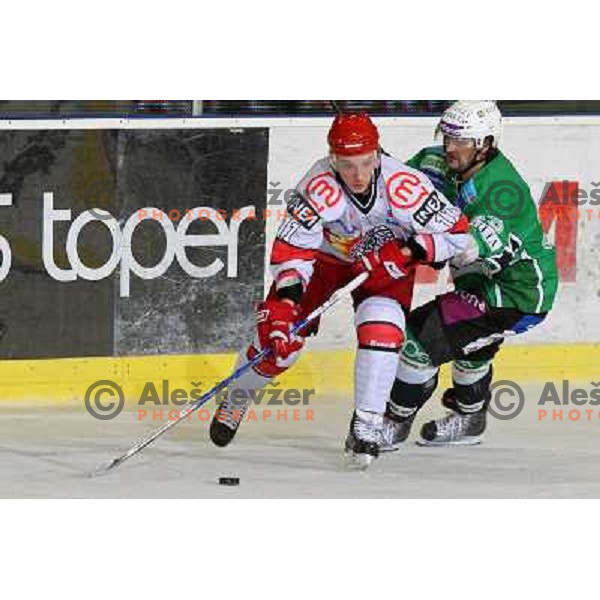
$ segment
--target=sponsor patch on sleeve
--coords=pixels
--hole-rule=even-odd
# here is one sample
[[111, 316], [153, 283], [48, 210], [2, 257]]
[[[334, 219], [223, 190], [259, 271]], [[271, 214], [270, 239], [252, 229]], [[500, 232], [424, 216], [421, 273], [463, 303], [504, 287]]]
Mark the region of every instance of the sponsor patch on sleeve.
[[429, 223], [434, 216], [439, 215], [448, 207], [447, 203], [442, 200], [437, 192], [438, 191], [433, 191], [426, 199], [420, 207], [413, 213], [413, 219], [420, 225], [424, 227]]
[[295, 192], [288, 202], [287, 205], [287, 212], [294, 220], [302, 225], [305, 229], [310, 230], [319, 222], [320, 218], [317, 212], [312, 205], [308, 203], [300, 193]]

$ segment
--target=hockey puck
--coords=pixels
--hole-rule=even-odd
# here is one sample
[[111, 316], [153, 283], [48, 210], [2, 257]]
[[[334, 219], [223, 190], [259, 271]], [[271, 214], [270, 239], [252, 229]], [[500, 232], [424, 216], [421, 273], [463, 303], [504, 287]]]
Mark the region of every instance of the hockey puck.
[[232, 486], [236, 486], [240, 484], [240, 479], [237, 477], [220, 477], [219, 480], [219, 485]]

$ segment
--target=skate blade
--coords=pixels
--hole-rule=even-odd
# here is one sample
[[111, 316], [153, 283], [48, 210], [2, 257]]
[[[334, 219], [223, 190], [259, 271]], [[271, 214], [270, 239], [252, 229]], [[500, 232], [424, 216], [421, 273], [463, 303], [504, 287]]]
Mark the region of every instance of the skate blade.
[[373, 460], [373, 456], [366, 454], [357, 454], [352, 451], [345, 451], [344, 458], [344, 466], [346, 470], [353, 471], [363, 471], [367, 469]]
[[389, 453], [396, 452], [400, 450], [401, 442], [396, 445], [382, 446], [381, 445], [379, 449], [380, 453]]
[[473, 446], [478, 445], [482, 443], [482, 437], [464, 437], [459, 440], [449, 441], [433, 441], [427, 440], [420, 438], [416, 440], [416, 444], [423, 447], [442, 447], [465, 446]]

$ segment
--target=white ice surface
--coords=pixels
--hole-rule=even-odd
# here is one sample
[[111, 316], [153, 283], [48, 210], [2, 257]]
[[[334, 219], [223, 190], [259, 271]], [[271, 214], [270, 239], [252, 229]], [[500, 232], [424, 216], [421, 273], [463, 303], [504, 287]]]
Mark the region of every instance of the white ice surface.
[[[421, 448], [414, 444], [418, 426], [400, 452], [381, 456], [366, 473], [347, 472], [342, 469], [341, 450], [352, 406], [348, 398], [320, 397], [311, 404], [315, 421], [245, 422], [233, 444], [225, 449], [213, 447], [208, 439], [208, 424], [199, 420], [181, 424], [143, 452], [104, 477], [88, 477], [97, 464], [120, 454], [137, 438], [159, 425], [146, 420], [138, 421], [134, 412], [127, 410], [113, 421], [96, 421], [79, 407], [55, 409], [32, 406], [5, 406], [0, 409], [0, 497], [218, 498], [445, 497], [600, 497], [600, 420], [597, 407], [581, 407], [582, 420], [569, 422], [566, 411], [575, 407], [564, 407], [564, 421], [537, 420], [541, 384], [526, 387], [527, 408], [513, 421], [499, 421], [491, 417], [484, 445], [468, 448]], [[416, 421], [419, 425], [433, 415], [442, 415], [438, 392]], [[240, 477], [240, 487], [222, 487], [217, 482], [220, 476]], [[584, 409], [595, 409], [593, 420], [584, 419]]]

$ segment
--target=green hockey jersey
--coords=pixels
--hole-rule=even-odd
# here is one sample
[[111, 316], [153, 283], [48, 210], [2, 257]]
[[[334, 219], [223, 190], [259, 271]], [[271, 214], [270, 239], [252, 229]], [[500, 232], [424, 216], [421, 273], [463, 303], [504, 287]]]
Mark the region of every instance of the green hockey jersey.
[[447, 168], [442, 147], [431, 147], [422, 150], [406, 163], [425, 173], [440, 192], [461, 208], [470, 221], [470, 230], [478, 249], [478, 258], [473, 262], [453, 270], [456, 289], [475, 289], [483, 292], [489, 304], [495, 307], [514, 308], [526, 313], [545, 313], [551, 309], [556, 295], [558, 284], [555, 250], [545, 239], [538, 216], [537, 209], [528, 186], [509, 160], [500, 152], [468, 181], [459, 183], [455, 175]]

